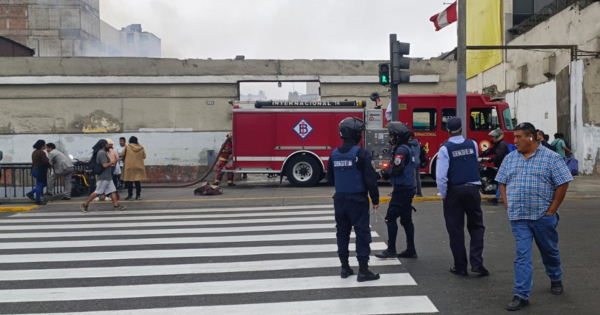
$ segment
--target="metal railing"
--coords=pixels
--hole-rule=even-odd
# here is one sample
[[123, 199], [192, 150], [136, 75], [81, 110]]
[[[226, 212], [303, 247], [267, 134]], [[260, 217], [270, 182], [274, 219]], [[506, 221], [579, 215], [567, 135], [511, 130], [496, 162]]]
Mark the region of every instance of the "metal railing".
[[579, 5], [580, 10], [590, 5], [595, 2], [599, 2], [600, 0], [556, 0], [543, 8], [521, 23], [508, 30], [512, 35], [519, 35], [524, 34], [543, 22], [549, 19], [553, 16], [570, 7], [574, 5]]
[[[2, 175], [0, 179], [0, 189], [4, 189], [4, 194], [0, 193], [0, 198], [16, 198], [25, 197], [28, 192], [35, 188], [36, 181], [31, 172], [33, 165], [30, 163], [10, 163], [4, 164], [0, 164], [0, 174]], [[64, 192], [64, 183], [61, 177], [55, 181], [54, 190], [53, 188], [52, 194], [59, 194]], [[50, 172], [48, 172], [48, 181], [50, 181]], [[43, 192], [47, 194], [47, 187]], [[70, 178], [66, 180], [71, 180]]]

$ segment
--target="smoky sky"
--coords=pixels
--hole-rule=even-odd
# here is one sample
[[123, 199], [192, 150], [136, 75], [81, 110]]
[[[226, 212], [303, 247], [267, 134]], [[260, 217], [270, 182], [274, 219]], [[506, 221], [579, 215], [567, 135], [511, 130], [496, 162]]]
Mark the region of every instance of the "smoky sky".
[[411, 43], [411, 57], [430, 58], [451, 50], [456, 46], [456, 24], [437, 32], [429, 20], [431, 16], [444, 10], [452, 0], [432, 0], [132, 0], [100, 0], [100, 13], [102, 19], [118, 29], [130, 24], [142, 24], [143, 30], [153, 33], [162, 39], [163, 58], [231, 59], [238, 55], [245, 55], [247, 59], [342, 59], [375, 60], [389, 59], [389, 34], [396, 33], [400, 41]]

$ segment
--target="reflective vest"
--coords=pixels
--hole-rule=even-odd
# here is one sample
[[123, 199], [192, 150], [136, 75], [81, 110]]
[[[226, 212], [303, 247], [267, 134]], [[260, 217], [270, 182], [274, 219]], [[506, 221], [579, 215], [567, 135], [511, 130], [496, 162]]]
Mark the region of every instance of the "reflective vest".
[[480, 181], [479, 169], [476, 152], [477, 149], [473, 141], [467, 140], [459, 144], [448, 142], [444, 145], [447, 149], [449, 158], [448, 179], [448, 186], [460, 185], [468, 183]]
[[336, 192], [343, 193], [360, 193], [367, 192], [367, 189], [365, 185], [363, 172], [357, 169], [357, 155], [360, 148], [359, 146], [354, 146], [348, 153], [341, 153], [338, 148], [334, 150], [331, 157], [334, 170], [334, 176]]
[[413, 161], [412, 150], [408, 145], [404, 144], [396, 148], [391, 158], [390, 165], [393, 168], [395, 164], [396, 156], [398, 155], [400, 147], [404, 148], [407, 152], [408, 155], [403, 157], [405, 160], [405, 166], [403, 172], [399, 175], [393, 175], [392, 171], [391, 176], [390, 182], [394, 185], [409, 186], [413, 186], [414, 184], [415, 161]]

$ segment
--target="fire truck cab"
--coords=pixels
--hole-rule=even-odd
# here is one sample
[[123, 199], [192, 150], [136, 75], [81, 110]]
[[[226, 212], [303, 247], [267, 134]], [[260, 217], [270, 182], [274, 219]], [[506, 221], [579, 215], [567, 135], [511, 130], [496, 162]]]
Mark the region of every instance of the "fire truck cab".
[[[366, 128], [361, 145], [370, 153], [377, 169], [387, 168], [390, 157], [390, 148], [386, 126], [388, 121], [385, 117], [385, 109], [365, 109], [366, 101], [346, 102], [295, 102], [260, 101], [253, 103], [233, 103], [233, 172], [252, 174], [279, 174], [288, 178], [292, 185], [304, 187], [313, 186], [325, 177], [329, 157], [333, 149], [342, 144], [343, 140], [339, 138], [338, 125], [346, 117], [356, 117], [365, 121]], [[425, 149], [429, 163], [420, 173], [435, 175], [435, 160], [439, 148], [448, 138], [448, 134], [445, 130], [445, 124], [448, 118], [456, 115], [456, 96], [448, 95], [401, 95], [399, 99], [399, 120], [409, 126]], [[467, 109], [470, 120], [469, 124], [464, 123], [468, 137], [476, 140], [481, 151], [491, 146], [488, 134], [492, 129], [501, 128], [505, 132], [506, 141], [513, 141], [512, 123], [507, 103], [490, 102], [479, 95], [469, 95], [467, 101]]]

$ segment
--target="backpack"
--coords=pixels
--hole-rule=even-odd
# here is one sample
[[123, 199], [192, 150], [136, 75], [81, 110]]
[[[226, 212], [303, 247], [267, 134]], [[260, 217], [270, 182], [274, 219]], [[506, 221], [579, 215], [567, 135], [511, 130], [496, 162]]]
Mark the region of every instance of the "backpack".
[[207, 182], [203, 182], [200, 187], [194, 190], [194, 195], [220, 195], [224, 192], [223, 191], [221, 187], [217, 185], [212, 185]]
[[90, 164], [90, 168], [92, 175], [99, 175], [103, 173], [105, 169], [102, 164], [98, 164], [96, 160], [97, 158], [97, 154], [94, 154], [89, 164]]
[[420, 153], [419, 158], [420, 156], [419, 166], [420, 168], [424, 168], [426, 167], [428, 163], [428, 159], [426, 155], [427, 154], [424, 147], [422, 146], [420, 146]]

